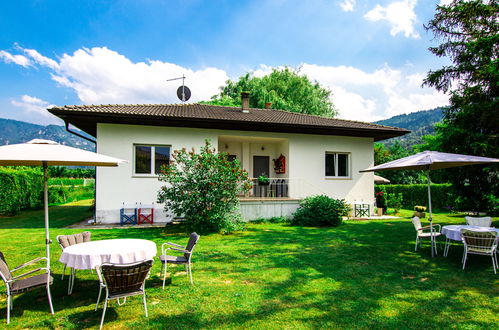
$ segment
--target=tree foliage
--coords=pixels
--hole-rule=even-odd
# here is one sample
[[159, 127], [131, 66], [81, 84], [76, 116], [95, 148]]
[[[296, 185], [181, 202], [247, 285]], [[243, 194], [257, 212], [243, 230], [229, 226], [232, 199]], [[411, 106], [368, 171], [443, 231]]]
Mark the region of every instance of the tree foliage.
[[213, 96], [211, 101], [205, 103], [227, 106], [241, 106], [241, 92], [250, 92], [250, 107], [257, 108], [265, 108], [265, 103], [269, 102], [272, 103], [271, 108], [327, 117], [333, 117], [338, 114], [331, 100], [331, 91], [325, 88], [321, 87], [319, 83], [310, 81], [305, 75], [300, 75], [299, 70], [287, 67], [280, 69], [274, 68], [271, 73], [262, 77], [256, 77], [249, 73], [242, 76], [236, 81], [228, 80], [225, 86], [221, 87], [220, 94]]
[[[437, 135], [431, 142], [438, 151], [493, 157], [499, 157], [499, 28], [499, 3], [495, 0], [454, 0], [448, 5], [438, 6], [436, 14], [426, 27], [442, 43], [438, 46], [430, 48], [431, 52], [439, 57], [448, 57], [452, 63], [438, 70], [429, 72], [425, 80], [424, 84], [450, 94], [450, 106], [444, 111], [444, 124], [437, 127]], [[499, 173], [496, 166], [472, 166], [450, 169], [449, 176], [461, 199], [461, 208], [477, 211], [491, 209], [499, 194]]]
[[241, 168], [238, 160], [228, 161], [226, 153], [217, 153], [207, 140], [203, 148], [197, 154], [193, 148], [190, 152], [185, 149], [173, 151], [171, 164], [162, 169], [159, 180], [168, 183], [162, 186], [158, 194], [158, 202], [165, 203], [165, 211], [171, 211], [175, 214], [184, 216], [190, 229], [202, 234], [213, 232], [229, 232], [240, 227], [239, 218], [236, 212], [239, 204], [238, 195], [246, 192], [252, 187], [246, 171]]

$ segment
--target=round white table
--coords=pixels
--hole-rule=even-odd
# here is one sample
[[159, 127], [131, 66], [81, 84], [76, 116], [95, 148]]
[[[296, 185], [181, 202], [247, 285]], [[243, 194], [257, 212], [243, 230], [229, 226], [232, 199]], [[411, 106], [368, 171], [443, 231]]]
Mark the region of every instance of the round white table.
[[72, 278], [69, 283], [68, 294], [71, 294], [75, 276], [74, 273], [76, 269], [94, 269], [95, 267], [104, 263], [131, 263], [155, 258], [157, 251], [156, 244], [152, 241], [141, 239], [111, 239], [109, 240], [103, 240], [87, 242], [73, 245], [64, 249], [59, 260], [61, 262], [72, 268]]
[[442, 234], [446, 236], [446, 243], [444, 251], [444, 256], [447, 256], [450, 245], [450, 240], [458, 241], [462, 241], [461, 233], [461, 229], [466, 229], [483, 232], [488, 231], [495, 231], [499, 233], [499, 228], [490, 227], [486, 227], [467, 225], [450, 225], [442, 227]]
[[73, 245], [64, 249], [59, 260], [61, 262], [74, 269], [92, 269], [104, 263], [130, 263], [144, 260], [151, 259], [157, 254], [156, 244], [152, 241], [141, 239], [111, 239], [109, 240], [104, 240], [87, 242]]

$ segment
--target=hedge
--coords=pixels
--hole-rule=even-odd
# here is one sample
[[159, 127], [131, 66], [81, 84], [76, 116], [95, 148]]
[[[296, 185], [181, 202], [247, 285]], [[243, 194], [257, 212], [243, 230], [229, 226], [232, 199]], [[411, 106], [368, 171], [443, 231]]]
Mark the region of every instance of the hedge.
[[[413, 209], [416, 205], [428, 206], [428, 188], [427, 184], [411, 184], [409, 185], [395, 184], [389, 185], [375, 185], [375, 192], [383, 191], [386, 194], [401, 193], [403, 197], [402, 207], [406, 209]], [[432, 184], [431, 187], [432, 207], [435, 209], [440, 209], [455, 208], [455, 201], [456, 199], [451, 184]]]
[[17, 214], [21, 210], [39, 208], [42, 206], [43, 194], [43, 172], [38, 168], [18, 168], [0, 167], [0, 214], [13, 215]]

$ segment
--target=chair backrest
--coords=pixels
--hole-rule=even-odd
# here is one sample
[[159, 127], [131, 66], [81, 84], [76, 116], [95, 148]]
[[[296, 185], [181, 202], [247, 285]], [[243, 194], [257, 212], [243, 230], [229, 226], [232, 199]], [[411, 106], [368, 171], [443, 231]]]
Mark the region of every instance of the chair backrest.
[[419, 232], [422, 227], [421, 222], [419, 217], [413, 217], [412, 220], [411, 220], [416, 230], [417, 231]]
[[491, 248], [497, 244], [497, 232], [493, 231], [475, 231], [467, 229], [461, 229], [461, 236], [463, 241], [466, 246], [474, 248]]
[[492, 218], [490, 217], [474, 217], [466, 216], [465, 218], [466, 222], [468, 225], [472, 225], [486, 227], [490, 227], [492, 223]]
[[187, 251], [191, 252], [190, 254], [186, 253], [183, 255], [189, 260], [192, 255], [194, 248], [198, 241], [200, 237], [201, 236], [194, 232], [190, 234], [189, 240], [187, 244], [186, 249]]
[[6, 282], [12, 279], [12, 276], [9, 268], [8, 265], [5, 260], [4, 256], [2, 252], [0, 252], [0, 274], [2, 278], [3, 281]]
[[146, 260], [144, 261], [128, 264], [103, 264], [97, 268], [101, 275], [105, 285], [108, 289], [110, 295], [117, 295], [137, 292], [142, 290], [146, 279], [152, 266], [153, 262], [152, 260]]
[[81, 233], [69, 235], [60, 235], [56, 238], [59, 244], [63, 250], [69, 246], [77, 244], [91, 241], [91, 233], [87, 231]]

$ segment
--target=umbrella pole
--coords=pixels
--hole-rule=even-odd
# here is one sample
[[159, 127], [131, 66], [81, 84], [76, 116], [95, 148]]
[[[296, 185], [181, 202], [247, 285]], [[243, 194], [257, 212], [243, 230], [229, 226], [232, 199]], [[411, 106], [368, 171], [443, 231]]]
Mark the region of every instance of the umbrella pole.
[[432, 257], [434, 257], [435, 247], [435, 239], [433, 234], [432, 215], [432, 209], [431, 190], [431, 186], [430, 171], [428, 168], [427, 172], [428, 186], [428, 192], [429, 212], [430, 229], [431, 237], [431, 253]]
[[48, 165], [46, 161], [43, 162], [44, 180], [44, 210], [45, 232], [45, 239], [46, 249], [47, 267], [50, 271], [50, 246], [49, 246], [51, 242], [49, 238], [49, 224], [48, 201]]

